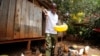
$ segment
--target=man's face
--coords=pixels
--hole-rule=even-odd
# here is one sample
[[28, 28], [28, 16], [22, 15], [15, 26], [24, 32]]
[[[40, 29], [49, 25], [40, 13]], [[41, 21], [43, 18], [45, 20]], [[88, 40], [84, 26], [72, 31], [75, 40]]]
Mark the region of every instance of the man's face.
[[56, 7], [53, 6], [51, 9], [53, 13], [56, 13], [57, 10]]

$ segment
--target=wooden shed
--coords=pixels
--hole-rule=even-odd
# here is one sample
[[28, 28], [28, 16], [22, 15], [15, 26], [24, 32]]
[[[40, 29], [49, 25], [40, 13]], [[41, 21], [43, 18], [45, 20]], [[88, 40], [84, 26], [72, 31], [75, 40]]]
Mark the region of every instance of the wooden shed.
[[[43, 36], [43, 28], [45, 23], [43, 22], [46, 20], [43, 20], [42, 11], [42, 6], [40, 6], [44, 4], [40, 2], [44, 1], [46, 0], [0, 0], [0, 42], [10, 40], [18, 40], [16, 39], [20, 40], [18, 39], [22, 40], [20, 39], [32, 38], [36, 39], [37, 38], [42, 38]], [[43, 7], [49, 6], [47, 5]]]
[[46, 8], [50, 8], [47, 6], [50, 5], [46, 2], [49, 0], [0, 0], [0, 44], [6, 43], [10, 43], [24, 41], [28, 41], [28, 43], [27, 48], [30, 49], [30, 45], [32, 40], [43, 39], [44, 39], [44, 35], [42, 34], [44, 34], [45, 20], [43, 18], [42, 7]]

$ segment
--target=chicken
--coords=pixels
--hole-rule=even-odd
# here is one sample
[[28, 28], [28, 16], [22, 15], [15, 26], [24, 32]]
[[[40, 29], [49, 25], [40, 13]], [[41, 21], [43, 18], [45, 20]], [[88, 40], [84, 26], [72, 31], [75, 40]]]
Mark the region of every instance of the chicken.
[[87, 56], [88, 52], [89, 52], [89, 48], [91, 47], [88, 46], [83, 47], [85, 48], [75, 48], [69, 49], [69, 52], [72, 54], [82, 56]]
[[22, 52], [21, 55], [21, 56], [25, 56]]

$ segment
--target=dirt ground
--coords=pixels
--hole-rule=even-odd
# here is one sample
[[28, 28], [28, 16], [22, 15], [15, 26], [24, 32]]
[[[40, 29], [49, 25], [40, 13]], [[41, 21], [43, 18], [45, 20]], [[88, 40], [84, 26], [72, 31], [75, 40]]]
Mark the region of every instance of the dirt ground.
[[88, 56], [100, 56], [100, 49], [99, 48], [95, 46], [91, 46], [87, 44], [79, 43], [71, 42], [67, 41], [66, 44], [70, 46], [71, 45], [75, 45], [83, 47], [88, 46], [90, 47], [89, 50]]
[[[20, 56], [20, 52], [21, 54], [23, 50], [24, 47], [25, 49], [26, 42], [24, 43], [17, 43], [6, 45], [2, 46], [4, 45], [0, 46], [0, 55], [3, 54], [9, 54], [10, 56]], [[68, 41], [64, 41], [65, 44], [69, 46], [74, 45], [81, 46], [82, 47], [89, 46], [90, 47], [89, 51], [88, 56], [97, 56], [95, 55], [100, 56], [100, 48], [99, 48], [95, 46], [91, 46], [87, 44], [84, 44], [79, 42], [79, 43]], [[42, 44], [40, 43], [39, 43], [37, 44]], [[10, 55], [11, 53], [12, 55]], [[36, 43], [36, 42], [35, 41], [35, 43]], [[9, 47], [8, 48], [8, 46], [9, 46]], [[13, 53], [14, 54], [12, 54], [12, 53]], [[17, 54], [18, 55], [16, 55], [16, 54]]]

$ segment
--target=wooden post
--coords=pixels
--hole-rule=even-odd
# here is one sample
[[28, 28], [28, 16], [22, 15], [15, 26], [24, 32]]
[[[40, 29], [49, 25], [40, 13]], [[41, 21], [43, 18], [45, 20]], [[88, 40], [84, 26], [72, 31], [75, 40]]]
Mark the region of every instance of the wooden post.
[[29, 40], [27, 46], [27, 50], [31, 50], [31, 47], [30, 49], [31, 45], [31, 40]]
[[32, 56], [31, 45], [31, 40], [28, 40], [27, 46], [27, 50], [25, 52], [25, 56]]

